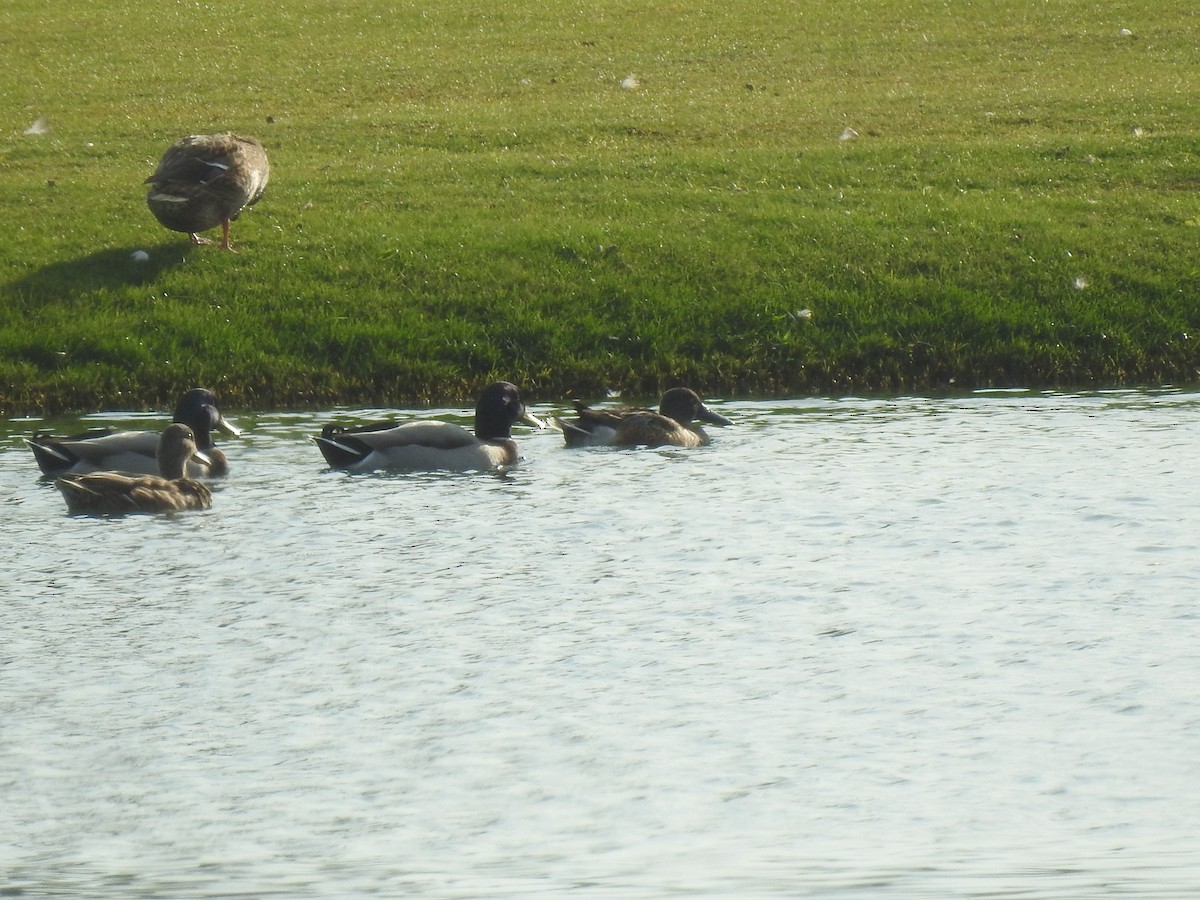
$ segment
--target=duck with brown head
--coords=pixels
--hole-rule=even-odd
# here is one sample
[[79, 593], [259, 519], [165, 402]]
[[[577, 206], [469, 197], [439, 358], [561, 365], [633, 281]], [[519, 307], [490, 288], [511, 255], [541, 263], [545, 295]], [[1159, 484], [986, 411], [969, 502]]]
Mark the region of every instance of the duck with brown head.
[[174, 422], [162, 432], [158, 454], [161, 475], [134, 475], [117, 472], [97, 472], [62, 476], [55, 482], [72, 513], [121, 514], [136, 512], [163, 512], [211, 508], [211, 493], [208, 486], [184, 476], [187, 461], [198, 452], [191, 427]]
[[711, 441], [698, 422], [724, 427], [733, 424], [728, 418], [708, 408], [693, 389], [679, 387], [664, 392], [658, 411], [642, 408], [595, 408], [576, 403], [577, 418], [573, 420], [555, 419], [568, 447], [605, 446], [674, 446], [690, 448], [706, 445]]

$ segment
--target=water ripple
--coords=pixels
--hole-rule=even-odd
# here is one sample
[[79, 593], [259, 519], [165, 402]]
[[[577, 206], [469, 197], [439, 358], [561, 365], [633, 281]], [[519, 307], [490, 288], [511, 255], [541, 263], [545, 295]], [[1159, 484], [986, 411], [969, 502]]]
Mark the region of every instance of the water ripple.
[[20, 438], [43, 423], [0, 423], [0, 473], [8, 535], [0, 572], [9, 588], [1, 609], [0, 890], [13, 895], [216, 896], [628, 897], [1193, 897], [1197, 891], [1195, 746], [1200, 735], [1194, 569], [1200, 490], [1186, 465], [1200, 437], [1200, 397], [1183, 391], [715, 403], [736, 422], [703, 450], [566, 451], [555, 433], [519, 433], [525, 463], [507, 474], [348, 476], [327, 470], [309, 437], [334, 418], [368, 418], [388, 410], [238, 415], [246, 436], [226, 442], [233, 470], [204, 514], [116, 519], [68, 517], [54, 487], [40, 480]]

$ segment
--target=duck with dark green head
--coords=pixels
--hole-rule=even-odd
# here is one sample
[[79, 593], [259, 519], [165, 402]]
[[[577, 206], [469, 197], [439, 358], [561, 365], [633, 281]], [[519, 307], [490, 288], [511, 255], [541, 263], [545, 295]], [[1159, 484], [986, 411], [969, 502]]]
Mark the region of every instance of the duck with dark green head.
[[327, 463], [333, 468], [361, 472], [384, 469], [469, 471], [494, 469], [515, 464], [520, 456], [511, 432], [513, 425], [519, 421], [541, 428], [545, 425], [526, 410], [516, 386], [508, 382], [494, 382], [482, 391], [476, 405], [474, 433], [454, 423], [432, 420], [376, 423], [348, 428], [338, 425], [327, 425], [315, 440]]
[[[49, 476], [100, 471], [122, 471], [137, 474], [159, 474], [159, 465], [157, 457], [160, 434], [154, 431], [124, 431], [113, 429], [97, 429], [64, 438], [40, 431], [27, 441], [43, 474]], [[216, 430], [235, 436], [241, 433], [218, 409], [215, 394], [204, 388], [195, 388], [185, 393], [180, 399], [173, 416], [173, 422], [187, 425], [192, 429], [199, 452], [187, 462], [187, 474], [192, 477], [213, 477], [228, 474], [228, 461], [225, 455], [213, 442], [212, 433]]]

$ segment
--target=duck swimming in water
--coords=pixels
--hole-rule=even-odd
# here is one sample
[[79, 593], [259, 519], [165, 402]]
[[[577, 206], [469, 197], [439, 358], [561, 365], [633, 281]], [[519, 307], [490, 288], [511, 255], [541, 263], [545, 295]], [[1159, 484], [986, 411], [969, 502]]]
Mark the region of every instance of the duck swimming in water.
[[511, 427], [520, 420], [539, 428], [545, 425], [526, 410], [515, 385], [507, 382], [495, 382], [483, 390], [476, 405], [474, 434], [457, 424], [433, 420], [421, 420], [403, 423], [389, 422], [347, 428], [337, 425], [327, 425], [315, 440], [327, 463], [333, 468], [361, 472], [383, 469], [468, 471], [493, 469], [514, 464], [519, 460], [518, 448], [511, 435]]
[[135, 512], [163, 512], [211, 508], [211, 493], [208, 486], [184, 476], [185, 465], [197, 452], [194, 433], [187, 425], [172, 423], [162, 433], [158, 455], [161, 475], [134, 475], [117, 472], [98, 472], [63, 476], [55, 481], [71, 512], [84, 513], [121, 514]]
[[[40, 431], [27, 441], [43, 474], [49, 476], [100, 471], [121, 471], [136, 474], [159, 475], [160, 468], [157, 456], [161, 434], [154, 431], [122, 431], [110, 429], [97, 429], [68, 437], [59, 437]], [[236, 436], [241, 432], [223, 416], [217, 407], [215, 395], [206, 388], [194, 388], [180, 397], [172, 422], [187, 424], [192, 430], [200, 453], [188, 461], [186, 472], [191, 477], [213, 477], [228, 474], [228, 462], [224, 453], [212, 442], [212, 431], [217, 430]]]
[[595, 408], [576, 403], [577, 419], [570, 421], [556, 417], [555, 422], [562, 431], [567, 447], [602, 446], [674, 446], [692, 448], [708, 444], [711, 440], [696, 421], [719, 426], [732, 425], [731, 420], [709, 409], [695, 392], [687, 388], [673, 388], [664, 393], [658, 411], [640, 408]]

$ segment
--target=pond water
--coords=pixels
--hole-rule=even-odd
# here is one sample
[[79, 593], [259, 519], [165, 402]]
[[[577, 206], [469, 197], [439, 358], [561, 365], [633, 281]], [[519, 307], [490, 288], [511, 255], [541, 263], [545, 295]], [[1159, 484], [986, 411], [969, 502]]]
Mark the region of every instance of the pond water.
[[[565, 450], [557, 433], [517, 430], [525, 461], [507, 474], [348, 475], [327, 470], [310, 438], [327, 421], [373, 418], [396, 410], [230, 413], [245, 435], [223, 441], [233, 474], [216, 485], [213, 510], [164, 517], [72, 518], [21, 440], [35, 429], [81, 422], [0, 422], [0, 500], [4, 509], [0, 665], [0, 894], [104, 897], [412, 896], [425, 898], [892, 897], [1062, 898], [1200, 896], [1200, 553], [1200, 394], [1163, 390], [1084, 394], [1002, 392], [953, 397], [709, 403], [736, 421], [703, 450]], [[108, 415], [82, 419], [159, 428], [163, 417]], [[468, 421], [461, 410], [416, 411]]]

